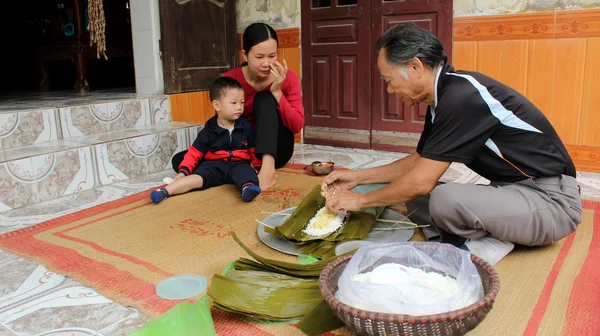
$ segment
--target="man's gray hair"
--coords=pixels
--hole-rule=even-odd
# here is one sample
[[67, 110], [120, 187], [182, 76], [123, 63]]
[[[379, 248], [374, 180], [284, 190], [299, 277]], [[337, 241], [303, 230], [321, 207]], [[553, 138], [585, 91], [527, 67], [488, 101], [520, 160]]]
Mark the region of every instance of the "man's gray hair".
[[427, 68], [432, 69], [436, 68], [442, 63], [447, 61], [447, 56], [439, 39], [431, 32], [411, 22], [407, 22], [397, 24], [386, 31], [377, 41], [376, 50], [378, 55], [382, 49], [385, 49], [385, 54], [387, 62], [392, 65], [406, 65], [412, 58], [419, 58]]

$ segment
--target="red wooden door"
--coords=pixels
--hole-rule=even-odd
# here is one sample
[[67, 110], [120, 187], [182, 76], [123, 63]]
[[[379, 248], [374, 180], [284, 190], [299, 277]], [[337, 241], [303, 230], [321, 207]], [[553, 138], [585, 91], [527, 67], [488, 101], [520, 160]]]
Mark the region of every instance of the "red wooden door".
[[302, 78], [306, 125], [304, 132], [304, 143], [314, 143], [369, 148], [370, 144], [371, 91], [370, 72], [372, 49], [370, 38], [370, 20], [369, 9], [371, 0], [302, 0], [301, 4], [302, 16]]
[[[418, 134], [422, 131], [428, 106], [424, 104], [413, 106], [405, 106], [403, 101], [387, 93], [385, 83], [380, 77], [376, 62], [376, 57], [372, 56], [373, 68], [372, 75], [373, 90], [371, 148], [385, 150], [398, 150], [403, 151], [410, 150], [417, 144]], [[372, 0], [371, 18], [373, 27], [371, 34], [373, 43], [388, 29], [401, 22], [413, 22], [424, 28], [433, 32], [442, 42], [450, 59], [452, 48], [452, 0], [418, 0], [406, 1]]]
[[225, 72], [237, 65], [237, 40], [235, 0], [205, 1], [189, 1], [159, 0], [161, 27], [161, 43], [165, 92], [170, 94], [184, 92], [208, 90], [212, 82]]

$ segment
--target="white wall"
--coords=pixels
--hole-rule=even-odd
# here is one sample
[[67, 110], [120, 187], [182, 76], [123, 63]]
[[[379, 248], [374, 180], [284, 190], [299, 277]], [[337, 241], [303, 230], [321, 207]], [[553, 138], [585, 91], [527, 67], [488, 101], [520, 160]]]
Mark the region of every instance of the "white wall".
[[136, 89], [137, 93], [152, 94], [159, 94], [164, 92], [164, 84], [162, 64], [159, 53], [160, 27], [160, 22], [158, 0], [130, 0], [131, 21], [132, 25], [133, 44], [136, 84]]

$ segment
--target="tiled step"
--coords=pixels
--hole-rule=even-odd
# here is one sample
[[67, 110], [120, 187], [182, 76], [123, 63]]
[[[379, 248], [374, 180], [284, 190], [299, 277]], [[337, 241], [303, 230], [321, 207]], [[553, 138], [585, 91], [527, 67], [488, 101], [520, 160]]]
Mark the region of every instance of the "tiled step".
[[159, 125], [143, 126], [131, 129], [68, 140], [60, 140], [39, 145], [26, 146], [16, 149], [0, 150], [0, 156], [4, 159], [0, 165], [0, 212], [54, 199], [133, 178], [166, 170], [171, 166], [170, 160], [174, 154], [187, 148], [199, 130], [200, 126], [182, 123], [167, 123]]
[[[172, 122], [168, 97], [132, 98], [119, 100], [118, 96], [113, 102], [107, 97], [105, 102], [71, 106], [59, 105], [53, 108], [47, 101], [49, 109], [35, 110], [16, 110], [0, 109], [0, 212], [55, 199], [134, 178], [170, 169], [172, 155], [187, 148], [196, 136], [201, 126], [194, 124]], [[26, 107], [37, 106], [32, 103]]]
[[[40, 109], [20, 109], [8, 110], [5, 103], [0, 111], [0, 149], [15, 148], [58, 140], [129, 129], [139, 126], [144, 126], [163, 123], [171, 121], [170, 105], [167, 97], [137, 98], [121, 100], [116, 98], [112, 101], [108, 102], [77, 105], [68, 105], [70, 101], [53, 102], [57, 107], [51, 107], [47, 101], [39, 101]], [[19, 105], [9, 104], [8, 106], [21, 106]], [[24, 106], [31, 108], [34, 104]], [[75, 100], [76, 104], [83, 101]]]

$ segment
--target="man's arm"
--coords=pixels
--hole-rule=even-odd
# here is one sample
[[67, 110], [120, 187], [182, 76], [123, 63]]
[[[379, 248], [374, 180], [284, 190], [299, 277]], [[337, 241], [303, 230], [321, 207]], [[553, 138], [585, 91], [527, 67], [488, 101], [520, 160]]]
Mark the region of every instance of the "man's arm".
[[416, 152], [408, 156], [383, 166], [358, 171], [357, 183], [361, 184], [382, 183], [388, 183], [396, 180], [406, 173], [413, 169], [416, 166], [420, 159], [420, 155]]
[[416, 165], [412, 169], [401, 175], [395, 180], [385, 187], [368, 193], [360, 195], [358, 200], [360, 208], [395, 205], [410, 201], [427, 194], [434, 189], [441, 177], [450, 165], [450, 162], [437, 161], [424, 158], [419, 158]]

